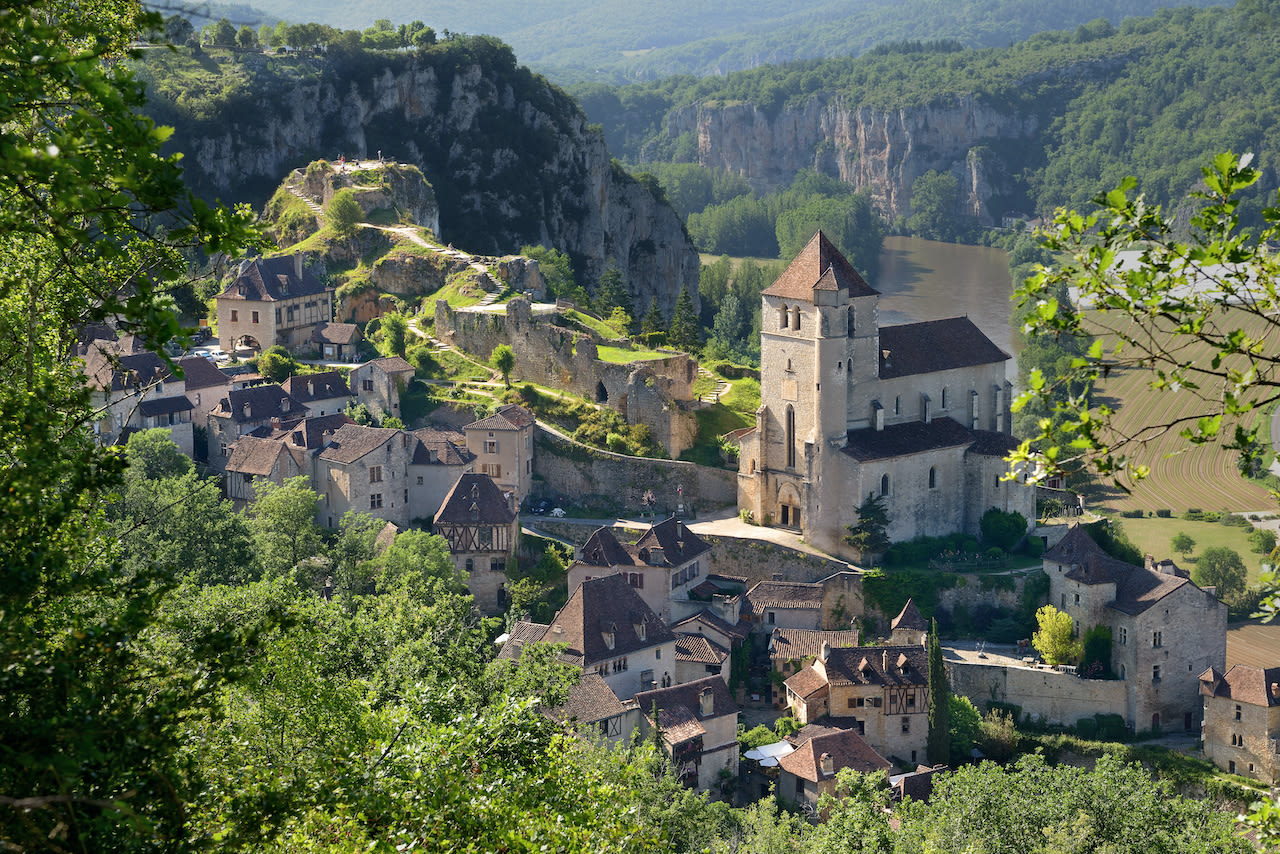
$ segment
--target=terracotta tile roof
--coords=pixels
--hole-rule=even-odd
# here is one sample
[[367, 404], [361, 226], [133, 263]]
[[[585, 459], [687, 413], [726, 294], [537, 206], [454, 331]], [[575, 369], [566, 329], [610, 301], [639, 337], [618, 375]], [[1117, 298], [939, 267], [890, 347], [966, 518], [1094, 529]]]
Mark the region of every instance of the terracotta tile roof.
[[470, 524], [480, 523], [506, 525], [515, 520], [516, 515], [499, 489], [490, 476], [484, 474], [464, 473], [449, 491], [435, 517], [435, 523]]
[[188, 392], [219, 386], [229, 386], [231, 381], [228, 375], [221, 370], [211, 361], [202, 357], [188, 357], [178, 361], [178, 366], [183, 370], [185, 387]]
[[769, 649], [771, 659], [775, 661], [784, 661], [794, 659], [811, 659], [816, 658], [824, 642], [829, 644], [831, 648], [856, 647], [859, 642], [859, 633], [855, 631], [826, 631], [778, 627], [773, 629], [770, 640]]
[[807, 666], [803, 669], [785, 680], [785, 686], [802, 699], [807, 700], [823, 695], [830, 690], [827, 681], [811, 666]]
[[242, 436], [232, 444], [226, 468], [228, 472], [261, 476], [269, 476], [274, 472], [279, 456], [285, 449], [284, 444], [276, 440], [251, 436]]
[[[854, 730], [841, 730], [811, 738], [800, 744], [795, 751], [779, 759], [779, 764], [782, 769], [798, 777], [813, 782], [833, 779], [842, 768], [850, 768], [860, 773], [870, 773], [891, 768], [891, 763], [879, 754]], [[823, 773], [821, 757], [826, 753], [831, 759], [831, 773]]]
[[217, 298], [259, 301], [273, 301], [323, 293], [326, 289], [316, 276], [304, 267], [299, 277], [293, 255], [270, 258], [259, 258], [242, 262], [237, 275]]
[[305, 406], [299, 401], [291, 397], [278, 384], [267, 384], [241, 389], [232, 389], [212, 411], [212, 415], [229, 418], [236, 423], [243, 423], [280, 418], [284, 420], [294, 419], [305, 415]]
[[702, 635], [678, 633], [676, 637], [676, 661], [684, 661], [715, 665], [721, 665], [728, 658], [728, 652]]
[[876, 646], [833, 649], [825, 664], [828, 682], [835, 684], [865, 685], [870, 684], [905, 686], [927, 686], [928, 680], [926, 650], [921, 646]]
[[574, 721], [583, 725], [593, 723], [623, 714], [629, 707], [619, 699], [603, 678], [592, 672], [582, 674], [581, 679], [570, 687], [568, 699], [564, 705], [545, 710], [547, 716], [557, 721]]
[[359, 328], [356, 324], [348, 323], [322, 322], [316, 324], [312, 332], [311, 341], [322, 344], [350, 345], [356, 343], [360, 337]]
[[974, 441], [971, 432], [950, 418], [940, 416], [929, 423], [917, 421], [888, 425], [881, 431], [870, 428], [849, 431], [847, 435], [848, 441], [842, 452], [861, 462], [917, 454], [952, 447], [968, 446]]
[[398, 436], [406, 435], [403, 431], [392, 428], [378, 428], [351, 423], [343, 425], [330, 436], [318, 456], [322, 459], [344, 464], [352, 463], [380, 448]]
[[1214, 696], [1227, 698], [1243, 703], [1268, 707], [1280, 705], [1280, 667], [1276, 667], [1264, 669], [1247, 665], [1235, 664], [1225, 675], [1218, 680]]
[[821, 584], [813, 583], [774, 581], [760, 581], [745, 594], [742, 611], [759, 617], [768, 608], [807, 609], [821, 609], [823, 597], [823, 588]]
[[296, 399], [305, 402], [353, 396], [345, 380], [339, 371], [332, 370], [313, 374], [290, 376], [282, 385], [285, 391]]
[[386, 357], [373, 360], [357, 367], [363, 367], [367, 365], [375, 365], [386, 374], [415, 373], [415, 368], [403, 358], [397, 356], [395, 357]]
[[[668, 743], [679, 744], [705, 732], [701, 722], [730, 715], [737, 716], [739, 709], [723, 680], [718, 676], [712, 675], [698, 680], [669, 687], [637, 693], [634, 699], [641, 712], [649, 717], [655, 704], [659, 712], [659, 724]], [[700, 698], [704, 690], [710, 690], [712, 699], [711, 713], [705, 716], [701, 712]]]
[[703, 633], [704, 628], [714, 631], [738, 641], [746, 640], [750, 632], [749, 626], [731, 624], [710, 611], [705, 609], [674, 624], [672, 628], [677, 631], [686, 634]]
[[510, 628], [508, 632], [509, 638], [503, 645], [497, 657], [502, 660], [514, 660], [519, 658], [525, 646], [540, 641], [549, 628], [549, 624], [543, 624], [530, 621], [518, 620]]
[[[584, 581], [570, 596], [566, 604], [552, 621], [551, 627], [542, 638], [547, 642], [568, 644], [567, 657], [587, 669], [595, 664], [675, 641], [675, 636], [621, 575], [611, 575]], [[605, 636], [606, 631], [613, 634], [613, 647], [609, 648]], [[643, 640], [637, 631], [637, 627], [643, 627]], [[562, 631], [557, 634], [557, 625]]]
[[465, 437], [460, 433], [428, 427], [411, 431], [418, 442], [411, 462], [415, 465], [434, 465], [457, 466], [465, 465], [475, 460], [477, 456], [465, 447]]
[[786, 737], [786, 740], [795, 746], [799, 746], [811, 739], [821, 736], [842, 732], [848, 730], [857, 730], [859, 723], [857, 719], [852, 717], [834, 717], [829, 715], [823, 717], [817, 722], [807, 724], [797, 731]]
[[923, 322], [881, 327], [879, 331], [879, 347], [881, 352], [879, 375], [880, 379], [890, 379], [965, 367], [1004, 362], [1012, 358], [993, 343], [965, 316]]
[[851, 264], [829, 240], [822, 231], [818, 231], [809, 242], [791, 262], [779, 278], [763, 291], [763, 295], [802, 300], [812, 303], [814, 290], [843, 291], [854, 297], [876, 295], [876, 291], [870, 287]]
[[196, 406], [184, 395], [173, 397], [147, 398], [138, 403], [138, 408], [142, 415], [151, 417], [193, 410]]
[[891, 630], [900, 628], [923, 631], [927, 631], [929, 627], [918, 608], [914, 603], [913, 598], [909, 598], [899, 615], [891, 623]]
[[501, 430], [522, 429], [533, 425], [536, 419], [530, 411], [516, 404], [510, 404], [499, 408], [494, 414], [483, 419], [468, 424], [465, 429]]

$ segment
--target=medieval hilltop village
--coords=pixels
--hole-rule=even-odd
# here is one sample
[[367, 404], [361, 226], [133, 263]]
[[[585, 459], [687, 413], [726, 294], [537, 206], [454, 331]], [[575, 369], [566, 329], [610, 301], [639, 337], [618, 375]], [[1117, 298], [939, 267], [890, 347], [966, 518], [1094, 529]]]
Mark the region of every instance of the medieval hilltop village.
[[[429, 187], [412, 166], [378, 161], [312, 164], [287, 178], [266, 216], [284, 251], [229, 268], [216, 295], [216, 341], [177, 359], [182, 375], [107, 326], [86, 331], [80, 353], [103, 414], [94, 431], [107, 444], [148, 428], [166, 428], [181, 451], [222, 476], [224, 495], [244, 507], [256, 500], [255, 484], [304, 477], [320, 496], [316, 523], [333, 529], [350, 510], [385, 520], [384, 536], [416, 526], [442, 535], [480, 613], [508, 617], [498, 657], [515, 658], [532, 642], [555, 643], [582, 673], [566, 704], [545, 713], [615, 743], [657, 729], [681, 779], [698, 790], [748, 801], [773, 791], [790, 802], [815, 805], [841, 769], [887, 770], [896, 792], [922, 797], [941, 766], [929, 759], [930, 617], [987, 611], [1009, 625], [1046, 604], [1067, 615], [1078, 635], [1103, 626], [1111, 637], [1107, 673], [1044, 660], [1026, 637], [940, 639], [949, 691], [1029, 724], [1111, 734], [1188, 733], [1221, 769], [1271, 785], [1280, 771], [1280, 667], [1227, 666], [1227, 606], [1173, 562], [1156, 555], [1140, 567], [1110, 557], [1074, 519], [1037, 524], [1037, 489], [1009, 476], [1006, 455], [1013, 449], [1009, 357], [964, 316], [881, 326], [877, 291], [820, 231], [761, 294], [760, 368], [715, 376], [685, 352], [649, 345], [568, 300], [550, 301], [534, 259], [476, 257], [435, 239], [442, 227]], [[957, 536], [965, 554], [935, 566], [946, 579], [921, 603], [880, 582], [882, 549], [850, 534], [877, 507], [888, 543]], [[513, 600], [512, 584], [554, 542], [571, 558], [536, 610]], [[560, 416], [569, 408], [612, 413], [605, 442], [580, 441]], [[345, 188], [360, 202], [360, 221], [343, 237], [323, 227], [328, 204]], [[761, 748], [741, 749], [740, 729], [792, 718], [794, 731]], [[280, 383], [250, 359], [278, 346], [297, 369]], [[711, 436], [717, 411], [737, 392], [746, 425]], [[398, 354], [374, 348], [391, 316], [405, 320]], [[991, 518], [1021, 526], [1000, 548], [982, 538]], [[636, 457], [622, 434], [633, 427], [658, 453]], [[673, 294], [650, 297], [667, 323], [679, 309]], [[701, 443], [715, 452], [694, 462], [677, 458]]]

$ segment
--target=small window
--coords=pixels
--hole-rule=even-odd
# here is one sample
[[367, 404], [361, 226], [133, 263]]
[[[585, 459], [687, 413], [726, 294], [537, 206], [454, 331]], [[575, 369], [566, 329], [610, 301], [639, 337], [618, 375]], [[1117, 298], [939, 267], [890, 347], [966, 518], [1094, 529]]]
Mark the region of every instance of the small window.
[[1234, 708], [1234, 719], [1238, 721], [1242, 720], [1242, 705], [1236, 704]]
[[894, 414], [899, 416], [900, 412], [900, 396], [895, 396], [894, 407]]
[[1162, 631], [1153, 631], [1153, 647], [1157, 647], [1157, 648], [1162, 646]]
[[421, 475], [416, 477], [416, 485], [420, 486], [424, 484], [424, 479]]
[[775, 612], [767, 612], [767, 620], [768, 624], [775, 624]]
[[1080, 602], [1080, 596], [1077, 592], [1075, 595], [1074, 593], [1074, 604], [1079, 606]]
[[382, 482], [382, 465], [376, 465], [369, 468], [369, 483], [378, 483]]
[[779, 309], [779, 328], [784, 329], [788, 328], [788, 310], [785, 306]]
[[948, 408], [948, 404], [949, 396], [947, 387], [943, 387], [941, 394], [941, 409], [945, 410]]
[[930, 467], [928, 475], [928, 487], [932, 489], [936, 488], [936, 470], [934, 467]]
[[1152, 681], [1155, 682], [1159, 682], [1161, 679], [1161, 666], [1158, 664], [1153, 666]]
[[1127, 645], [1127, 627], [1120, 627], [1119, 632], [1119, 641], [1120, 645]]
[[253, 324], [257, 324], [260, 322], [260, 318], [259, 311], [255, 310], [251, 314], [251, 321]]
[[852, 709], [857, 707], [856, 698], [852, 697], [849, 697], [847, 703], [848, 708]]
[[496, 454], [498, 450], [498, 444], [496, 440], [485, 441], [485, 452], [489, 454]]
[[474, 560], [471, 558], [467, 558], [465, 562], [465, 571], [469, 574], [474, 571]]
[[383, 506], [383, 497], [381, 493], [374, 493], [370, 495], [370, 509], [381, 509]]
[[901, 722], [901, 732], [904, 734], [909, 734], [910, 730], [910, 717], [902, 717]]
[[232, 309], [230, 318], [231, 322], [238, 322], [238, 309]]
[[887, 473], [883, 475], [882, 474], [880, 492], [882, 496], [888, 496], [890, 488], [890, 479]]

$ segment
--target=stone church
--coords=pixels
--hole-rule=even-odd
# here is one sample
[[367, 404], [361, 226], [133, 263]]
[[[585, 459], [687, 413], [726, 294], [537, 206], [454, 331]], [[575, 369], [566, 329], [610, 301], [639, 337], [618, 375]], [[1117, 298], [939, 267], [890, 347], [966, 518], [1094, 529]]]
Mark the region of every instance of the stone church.
[[843, 539], [847, 526], [857, 523], [857, 507], [869, 496], [884, 496], [889, 522], [887, 533], [893, 541], [963, 532], [977, 534], [982, 513], [993, 506], [1034, 520], [1035, 488], [1004, 478], [1009, 467], [1003, 458], [1018, 444], [1011, 435], [1010, 396], [1005, 364], [1010, 359], [965, 316], [883, 327], [878, 322], [878, 295], [825, 235], [819, 231], [774, 283], [762, 292], [761, 401], [754, 427], [741, 434], [737, 504], [758, 522], [796, 529], [817, 549], [853, 556]]

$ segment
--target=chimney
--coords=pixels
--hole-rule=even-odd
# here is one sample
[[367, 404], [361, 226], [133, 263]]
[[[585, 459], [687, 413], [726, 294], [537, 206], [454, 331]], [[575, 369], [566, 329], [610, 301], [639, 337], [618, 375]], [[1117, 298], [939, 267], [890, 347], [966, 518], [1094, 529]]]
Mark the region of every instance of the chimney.
[[665, 554], [663, 549], [659, 547], [655, 547], [650, 550], [650, 557], [649, 564], [655, 566], [662, 566], [665, 562]]
[[281, 410], [284, 412], [288, 412], [290, 407], [289, 399], [286, 397], [281, 399]]
[[1144, 557], [1144, 567], [1148, 570], [1156, 570], [1156, 563], [1153, 555], [1147, 554]]
[[564, 635], [564, 628], [559, 624], [554, 624], [551, 629], [551, 633], [557, 639], [552, 642], [559, 642], [559, 639]]
[[301, 280], [303, 275], [303, 269], [304, 257], [302, 253], [295, 253], [293, 257], [294, 274], [297, 279]]
[[887, 673], [889, 668], [888, 667], [888, 654], [886, 649], [882, 653], [882, 672]]
[[714, 694], [710, 688], [703, 688], [699, 695], [700, 716], [704, 717], [708, 717], [712, 715], [714, 711]]
[[830, 642], [824, 641], [823, 642], [820, 649], [819, 658], [824, 663], [828, 661], [831, 650]]
[[824, 752], [820, 757], [820, 764], [821, 772], [824, 776], [834, 774], [834, 761], [829, 753]]
[[273, 416], [270, 420], [270, 424], [273, 429], [281, 429], [282, 423], [279, 417], [275, 417]]
[[249, 402], [245, 402], [243, 409], [243, 417], [247, 419], [251, 417], [251, 407]]
[[314, 380], [308, 380], [307, 387], [307, 393], [310, 398], [315, 396], [314, 384]]

